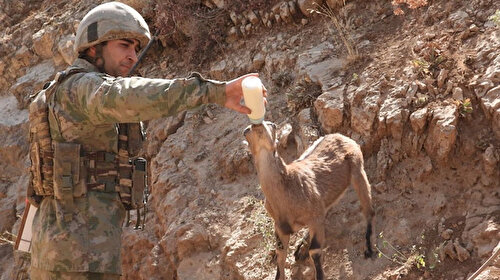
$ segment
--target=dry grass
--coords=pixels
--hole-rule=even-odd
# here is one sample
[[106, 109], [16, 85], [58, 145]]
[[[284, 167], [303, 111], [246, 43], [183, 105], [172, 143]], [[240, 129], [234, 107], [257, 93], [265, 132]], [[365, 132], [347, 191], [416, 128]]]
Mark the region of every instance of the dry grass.
[[351, 35], [352, 31], [348, 23], [348, 16], [345, 12], [345, 10], [341, 8], [345, 5], [345, 1], [341, 0], [336, 0], [335, 5], [331, 4], [323, 5], [316, 5], [316, 8], [311, 11], [326, 17], [333, 25], [337, 33], [336, 33], [345, 47], [347, 52], [349, 61], [356, 61], [359, 57], [359, 53], [355, 45]]

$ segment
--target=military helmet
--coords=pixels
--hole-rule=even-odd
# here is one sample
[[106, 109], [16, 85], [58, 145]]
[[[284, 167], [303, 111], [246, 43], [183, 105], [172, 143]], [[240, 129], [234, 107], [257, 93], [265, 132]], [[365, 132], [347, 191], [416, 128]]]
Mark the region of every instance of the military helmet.
[[74, 49], [76, 55], [81, 52], [90, 47], [109, 40], [124, 39], [137, 39], [140, 43], [141, 48], [145, 47], [151, 38], [150, 32], [148, 26], [142, 16], [133, 8], [125, 4], [118, 2], [109, 2], [98, 6], [89, 11], [82, 20], [79, 25], [76, 34]]

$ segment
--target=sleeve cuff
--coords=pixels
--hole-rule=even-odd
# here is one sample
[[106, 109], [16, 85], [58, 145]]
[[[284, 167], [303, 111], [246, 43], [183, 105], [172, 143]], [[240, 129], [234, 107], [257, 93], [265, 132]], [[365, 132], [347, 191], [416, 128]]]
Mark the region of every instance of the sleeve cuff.
[[226, 89], [226, 83], [224, 82], [218, 82], [214, 84], [215, 89], [214, 100], [210, 100], [210, 103], [214, 103], [223, 106], [225, 105], [226, 97], [225, 91]]

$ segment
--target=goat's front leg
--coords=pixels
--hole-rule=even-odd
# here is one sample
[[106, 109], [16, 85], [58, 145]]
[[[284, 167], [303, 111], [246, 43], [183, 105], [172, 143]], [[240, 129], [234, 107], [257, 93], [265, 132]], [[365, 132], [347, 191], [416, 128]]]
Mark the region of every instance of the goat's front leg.
[[289, 242], [291, 231], [290, 233], [289, 227], [281, 225], [281, 226], [275, 223], [276, 248], [277, 262], [277, 271], [275, 279], [278, 280], [285, 280], [285, 269], [284, 271], [286, 261], [287, 253]]

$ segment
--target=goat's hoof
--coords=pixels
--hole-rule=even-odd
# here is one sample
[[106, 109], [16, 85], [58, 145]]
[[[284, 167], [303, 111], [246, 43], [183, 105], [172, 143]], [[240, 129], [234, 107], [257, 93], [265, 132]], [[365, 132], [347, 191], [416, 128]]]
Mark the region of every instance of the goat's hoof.
[[367, 259], [372, 257], [373, 255], [373, 251], [371, 249], [367, 249], [364, 253], [364, 257]]

